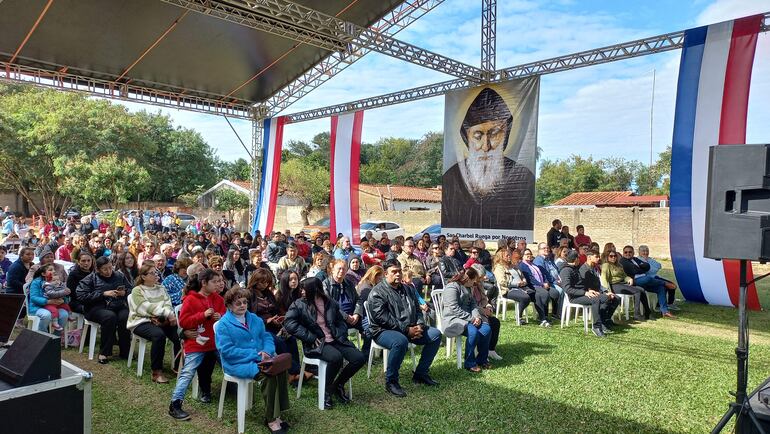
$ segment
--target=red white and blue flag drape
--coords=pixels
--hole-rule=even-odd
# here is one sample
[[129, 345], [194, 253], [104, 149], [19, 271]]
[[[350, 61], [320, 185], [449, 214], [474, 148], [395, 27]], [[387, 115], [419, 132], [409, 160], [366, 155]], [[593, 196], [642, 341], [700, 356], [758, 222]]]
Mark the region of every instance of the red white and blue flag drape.
[[363, 111], [356, 112], [332, 117], [330, 143], [331, 150], [330, 169], [331, 176], [330, 211], [330, 234], [332, 242], [336, 242], [336, 237], [339, 232], [351, 238], [351, 242], [357, 246], [360, 242], [359, 201], [358, 191], [359, 186], [361, 135], [363, 120]]
[[[670, 228], [670, 246], [675, 273], [683, 295], [688, 300], [728, 306], [738, 304], [739, 264], [734, 260], [717, 261], [703, 257], [708, 167], [708, 147], [715, 145], [745, 144], [746, 138], [746, 126], [750, 83], [758, 32], [763, 18], [761, 14], [736, 20], [688, 30], [685, 33], [679, 73], [672, 148]], [[747, 304], [750, 309], [760, 309], [755, 286], [751, 285], [748, 292]], [[747, 279], [752, 280], [750, 265]]]
[[252, 227], [252, 233], [259, 230], [263, 237], [269, 237], [269, 233], [273, 231], [277, 201], [282, 149], [283, 131], [286, 117], [282, 117], [267, 119], [263, 120], [263, 156], [261, 168], [261, 175], [258, 200]]

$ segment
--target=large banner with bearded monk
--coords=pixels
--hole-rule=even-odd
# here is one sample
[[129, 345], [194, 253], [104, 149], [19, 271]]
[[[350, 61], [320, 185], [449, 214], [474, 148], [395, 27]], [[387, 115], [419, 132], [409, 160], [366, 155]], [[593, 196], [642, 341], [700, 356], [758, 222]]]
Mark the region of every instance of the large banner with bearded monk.
[[479, 239], [495, 241], [503, 237], [533, 241], [535, 177], [535, 157], [537, 146], [537, 127], [540, 77], [528, 78], [447, 93], [445, 100], [445, 111], [442, 210], [442, 233], [449, 237], [457, 236], [465, 240]]

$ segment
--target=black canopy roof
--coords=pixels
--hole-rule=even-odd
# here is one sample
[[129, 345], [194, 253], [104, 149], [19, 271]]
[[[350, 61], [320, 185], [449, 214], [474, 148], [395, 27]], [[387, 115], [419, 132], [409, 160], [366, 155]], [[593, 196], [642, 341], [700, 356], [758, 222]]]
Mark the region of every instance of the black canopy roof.
[[[175, 95], [189, 95], [209, 99], [251, 104], [263, 101], [329, 55], [329, 51], [185, 9], [157, 0], [53, 0], [36, 27], [35, 23], [50, 0], [0, 0], [0, 61], [45, 71], [58, 72], [157, 90]], [[296, 3], [362, 26], [369, 26], [400, 4], [403, 0], [292, 0]]]

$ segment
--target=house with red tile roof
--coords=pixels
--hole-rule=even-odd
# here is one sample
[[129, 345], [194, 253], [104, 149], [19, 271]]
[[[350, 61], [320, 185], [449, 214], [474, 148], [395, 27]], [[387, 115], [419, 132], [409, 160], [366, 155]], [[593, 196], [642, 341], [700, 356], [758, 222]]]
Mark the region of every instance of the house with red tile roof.
[[579, 208], [616, 207], [668, 207], [668, 196], [662, 195], [647, 195], [637, 196], [631, 191], [605, 191], [603, 192], [577, 192], [573, 193], [568, 196], [553, 203], [548, 207]]

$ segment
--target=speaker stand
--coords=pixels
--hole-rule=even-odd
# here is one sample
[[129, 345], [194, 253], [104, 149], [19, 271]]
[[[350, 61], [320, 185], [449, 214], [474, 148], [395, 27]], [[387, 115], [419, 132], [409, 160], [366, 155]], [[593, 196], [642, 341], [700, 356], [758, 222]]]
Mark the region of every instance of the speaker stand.
[[750, 262], [744, 259], [740, 259], [740, 285], [738, 310], [739, 314], [738, 343], [735, 350], [737, 362], [737, 383], [736, 392], [731, 394], [735, 397], [735, 401], [730, 403], [730, 407], [713, 430], [711, 434], [719, 434], [734, 415], [736, 419], [735, 432], [739, 434], [743, 432], [741, 418], [748, 416], [757, 432], [761, 434], [766, 433], [759, 422], [749, 403], [747, 392], [749, 345], [748, 315], [746, 309], [747, 290], [748, 284], [753, 283], [767, 276], [768, 274], [756, 278], [750, 282], [746, 283], [747, 273], [746, 269]]

